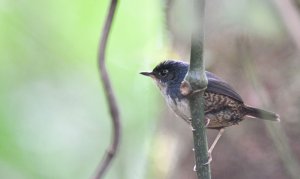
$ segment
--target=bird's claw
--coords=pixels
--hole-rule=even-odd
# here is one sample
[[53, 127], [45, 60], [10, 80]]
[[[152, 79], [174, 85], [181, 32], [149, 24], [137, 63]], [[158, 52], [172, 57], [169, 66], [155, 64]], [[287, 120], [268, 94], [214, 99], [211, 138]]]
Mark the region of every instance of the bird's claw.
[[190, 127], [192, 131], [196, 131], [195, 130], [192, 125]]
[[207, 128], [210, 123], [210, 119], [208, 118], [206, 118], [206, 122], [205, 127]]
[[212, 157], [211, 152], [208, 151], [208, 161], [205, 163], [201, 165], [207, 165], [211, 163], [212, 161]]
[[199, 93], [203, 91], [202, 89], [200, 89], [192, 91], [192, 95], [197, 94], [195, 93]]

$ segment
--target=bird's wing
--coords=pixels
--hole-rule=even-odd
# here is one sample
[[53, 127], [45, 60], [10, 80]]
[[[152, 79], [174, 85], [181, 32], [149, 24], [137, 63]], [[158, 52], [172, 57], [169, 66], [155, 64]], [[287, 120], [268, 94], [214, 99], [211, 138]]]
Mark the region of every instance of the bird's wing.
[[243, 102], [243, 101], [240, 95], [229, 85], [223, 80], [214, 74], [210, 72], [206, 72], [207, 77], [208, 79], [208, 83], [206, 91], [210, 92], [224, 95], [232, 98], [238, 101]]

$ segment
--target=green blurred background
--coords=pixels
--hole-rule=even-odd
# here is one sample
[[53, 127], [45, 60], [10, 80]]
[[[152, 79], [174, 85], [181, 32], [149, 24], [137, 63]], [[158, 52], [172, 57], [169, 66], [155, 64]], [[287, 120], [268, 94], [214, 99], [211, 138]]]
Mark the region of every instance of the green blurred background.
[[[71, 1], [67, 0], [57, 1], [22, 1], [0, 0], [0, 79], [1, 83], [0, 88], [0, 178], [88, 178], [92, 175], [106, 147], [110, 143], [111, 125], [102, 87], [99, 80], [96, 60], [99, 37], [109, 1]], [[120, 3], [109, 43], [107, 55], [109, 70], [121, 108], [123, 131], [121, 150], [107, 178], [145, 178], [148, 154], [159, 105], [153, 105], [158, 100], [157, 93], [150, 91], [154, 86], [139, 75], [140, 70], [149, 68], [158, 61], [163, 47], [162, 30], [162, 10], [158, 1], [125, 1]]]
[[[57, 1], [32, 1], [0, 0], [0, 178], [11, 179], [81, 179], [91, 177], [111, 139], [111, 123], [97, 68], [97, 51], [99, 39], [108, 5], [108, 0], [78, 1], [63, 0]], [[228, 129], [223, 140], [216, 146], [212, 166], [213, 178], [294, 178], [300, 157], [299, 130], [300, 85], [299, 80], [299, 51], [295, 48], [276, 11], [270, 1], [222, 0], [207, 1], [206, 42], [206, 59], [207, 69], [216, 73], [231, 83], [248, 103], [278, 112], [282, 119], [281, 125], [248, 120], [239, 126]], [[195, 178], [195, 174], [192, 170], [194, 164], [190, 129], [185, 123], [179, 120], [168, 110], [151, 80], [140, 76], [138, 72], [150, 70], [160, 61], [172, 58], [189, 59], [189, 50], [188, 15], [190, 1], [178, 0], [148, 0], [144, 1], [128, 0], [119, 2], [107, 50], [107, 64], [121, 112], [122, 122], [122, 135], [121, 148], [106, 177], [110, 179], [177, 178]], [[210, 141], [214, 136], [216, 131], [208, 131]]]

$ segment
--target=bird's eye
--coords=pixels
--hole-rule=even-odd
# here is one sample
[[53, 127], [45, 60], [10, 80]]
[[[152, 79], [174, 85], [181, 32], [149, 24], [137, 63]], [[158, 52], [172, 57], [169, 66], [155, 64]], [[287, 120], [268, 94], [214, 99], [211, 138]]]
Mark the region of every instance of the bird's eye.
[[160, 76], [165, 77], [168, 73], [169, 71], [166, 69], [162, 70], [159, 74]]

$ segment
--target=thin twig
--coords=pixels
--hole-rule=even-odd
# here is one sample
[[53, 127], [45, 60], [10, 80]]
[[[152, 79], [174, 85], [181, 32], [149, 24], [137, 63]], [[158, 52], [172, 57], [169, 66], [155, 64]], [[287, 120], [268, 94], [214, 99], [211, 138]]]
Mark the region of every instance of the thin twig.
[[189, 70], [181, 86], [181, 90], [182, 94], [189, 91], [194, 95], [189, 98], [190, 107], [192, 118], [192, 123], [194, 143], [195, 155], [196, 164], [195, 169], [197, 173], [198, 179], [210, 179], [211, 177], [210, 167], [208, 153], [208, 148], [207, 141], [206, 130], [204, 122], [204, 102], [203, 93], [207, 86], [208, 82], [205, 73], [204, 61], [203, 56], [204, 29], [205, 7], [205, 0], [194, 0], [194, 12], [192, 17], [194, 25], [192, 35], [190, 65]]
[[110, 165], [116, 153], [119, 146], [121, 129], [119, 110], [117, 104], [114, 93], [112, 88], [107, 70], [105, 64], [105, 54], [107, 42], [116, 7], [117, 5], [117, 0], [111, 0], [108, 14], [105, 22], [99, 47], [98, 52], [98, 65], [102, 83], [103, 83], [104, 92], [105, 92], [106, 99], [109, 105], [110, 113], [113, 125], [113, 137], [111, 143], [106, 152], [100, 164], [97, 169], [95, 174], [94, 179], [98, 179], [102, 178]]

